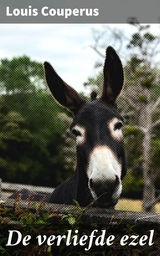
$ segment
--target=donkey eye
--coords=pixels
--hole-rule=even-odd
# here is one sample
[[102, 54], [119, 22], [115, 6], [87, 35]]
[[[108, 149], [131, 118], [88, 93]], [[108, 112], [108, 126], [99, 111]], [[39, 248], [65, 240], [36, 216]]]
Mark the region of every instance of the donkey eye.
[[85, 142], [86, 134], [85, 136], [86, 132], [85, 127], [84, 127], [80, 125], [76, 124], [75, 126], [71, 128], [71, 132], [76, 136], [76, 144], [77, 146], [83, 144]]
[[122, 122], [117, 122], [114, 127], [114, 130], [120, 130], [122, 128], [123, 124]]
[[81, 132], [75, 129], [72, 129], [72, 133], [77, 137], [78, 136], [82, 136]]

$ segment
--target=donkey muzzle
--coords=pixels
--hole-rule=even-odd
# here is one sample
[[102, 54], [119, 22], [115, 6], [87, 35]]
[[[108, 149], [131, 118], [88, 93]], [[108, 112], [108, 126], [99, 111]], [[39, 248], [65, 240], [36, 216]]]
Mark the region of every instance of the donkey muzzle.
[[90, 160], [88, 166], [87, 172], [88, 178], [88, 186], [92, 195], [93, 199], [96, 200], [97, 204], [99, 204], [102, 206], [107, 207], [112, 206], [116, 204], [120, 196], [122, 190], [121, 177], [121, 169], [122, 167], [113, 151], [108, 147], [106, 146], [99, 146], [94, 148], [90, 156]]
[[115, 178], [111, 180], [98, 180], [98, 181], [91, 178], [89, 181], [89, 187], [92, 195], [98, 206], [103, 207], [113, 207], [117, 202], [121, 193], [122, 187], [121, 182], [118, 176], [115, 175]]

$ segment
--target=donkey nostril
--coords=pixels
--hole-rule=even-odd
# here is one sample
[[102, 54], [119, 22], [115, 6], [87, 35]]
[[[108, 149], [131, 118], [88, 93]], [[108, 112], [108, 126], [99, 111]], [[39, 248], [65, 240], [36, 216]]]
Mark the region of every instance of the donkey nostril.
[[101, 184], [102, 186], [101, 182], [98, 182], [94, 181], [91, 177], [90, 181], [90, 185], [91, 189], [95, 190], [93, 191], [101, 190]]
[[90, 187], [93, 188], [93, 181], [91, 177], [90, 182]]
[[100, 181], [96, 181], [93, 179], [92, 178], [90, 179], [89, 180], [90, 189], [95, 192], [97, 196], [101, 196], [103, 194], [108, 194], [106, 195], [111, 196], [113, 193], [117, 188], [119, 184], [120, 183], [119, 178], [116, 174], [114, 177], [114, 179], [103, 181], [105, 182], [98, 180]]
[[119, 183], [119, 179], [117, 175], [116, 174], [115, 184], [113, 185], [117, 186]]

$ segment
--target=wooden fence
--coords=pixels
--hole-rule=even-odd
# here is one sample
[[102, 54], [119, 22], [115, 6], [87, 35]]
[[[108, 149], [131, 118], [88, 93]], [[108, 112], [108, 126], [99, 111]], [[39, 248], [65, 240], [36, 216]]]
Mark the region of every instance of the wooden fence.
[[[123, 223], [133, 224], [138, 223], [148, 224], [155, 225], [160, 229], [160, 214], [146, 213], [139, 212], [119, 211], [113, 209], [109, 209], [91, 208], [84, 214], [85, 222], [92, 223], [96, 223], [103, 224], [112, 219], [112, 218], [116, 221], [120, 221], [120, 223], [123, 219]], [[46, 194], [49, 194], [53, 192], [54, 188], [37, 186], [28, 185], [2, 182], [0, 178], [0, 200], [4, 200], [13, 193], [21, 189], [26, 189], [30, 190], [34, 192], [38, 192]], [[49, 208], [54, 210], [54, 212], [59, 211], [57, 212], [65, 213], [65, 215], [68, 211], [68, 206], [64, 205], [49, 204], [43, 209], [46, 210]], [[13, 206], [13, 200], [9, 198], [5, 204], [5, 205], [10, 207]], [[23, 200], [21, 203], [21, 208], [26, 207], [26, 204]]]
[[48, 187], [37, 186], [21, 184], [11, 183], [6, 182], [2, 182], [1, 178], [0, 181], [0, 199], [3, 200], [10, 196], [13, 193], [22, 189], [27, 189], [34, 192], [40, 193], [49, 194], [53, 192], [54, 188]]

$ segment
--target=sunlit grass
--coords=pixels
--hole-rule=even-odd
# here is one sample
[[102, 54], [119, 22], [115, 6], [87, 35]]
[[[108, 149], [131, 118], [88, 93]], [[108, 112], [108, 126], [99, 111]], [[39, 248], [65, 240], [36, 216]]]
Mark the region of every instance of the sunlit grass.
[[[142, 212], [142, 201], [140, 200], [123, 199], [122, 199], [120, 199], [115, 208], [115, 209], [120, 210], [127, 211]], [[156, 205], [156, 213], [160, 213], [160, 203], [159, 203], [157, 204]]]

